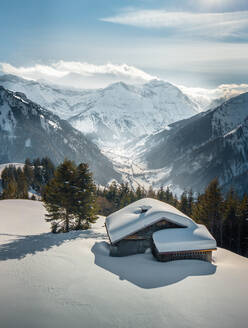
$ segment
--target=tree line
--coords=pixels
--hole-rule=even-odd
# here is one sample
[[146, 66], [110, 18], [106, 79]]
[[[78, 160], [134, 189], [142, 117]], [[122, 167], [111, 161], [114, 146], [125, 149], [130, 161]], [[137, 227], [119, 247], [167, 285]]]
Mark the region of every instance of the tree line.
[[118, 210], [137, 200], [147, 197], [154, 198], [172, 205], [199, 223], [206, 225], [216, 240], [219, 246], [248, 257], [248, 197], [246, 194], [240, 199], [232, 188], [227, 194], [223, 194], [217, 179], [213, 180], [202, 194], [194, 195], [192, 191], [184, 191], [179, 199], [169, 188], [154, 190], [151, 186], [148, 191], [139, 186], [134, 190], [126, 183], [119, 184], [114, 182], [107, 187], [96, 187], [92, 174], [89, 170], [88, 165], [84, 163], [77, 165], [73, 161], [66, 160], [56, 168], [49, 158], [31, 160], [27, 159], [23, 168], [17, 168], [13, 166], [6, 167], [2, 173], [2, 190], [1, 199], [12, 198], [28, 198], [28, 190], [32, 189], [41, 196], [47, 210], [47, 221], [51, 223], [52, 232], [67, 232], [71, 230], [86, 229], [96, 220], [97, 214], [106, 215]]
[[[27, 199], [29, 198], [28, 191], [31, 190], [36, 194], [41, 195], [45, 186], [48, 182], [54, 175], [55, 167], [51, 160], [46, 157], [41, 159], [37, 158], [31, 161], [30, 159], [26, 159], [25, 163], [23, 168], [12, 165], [6, 166], [2, 172], [1, 176], [2, 182], [2, 190], [1, 199], [19, 199], [17, 198]], [[31, 199], [35, 199], [34, 194]]]

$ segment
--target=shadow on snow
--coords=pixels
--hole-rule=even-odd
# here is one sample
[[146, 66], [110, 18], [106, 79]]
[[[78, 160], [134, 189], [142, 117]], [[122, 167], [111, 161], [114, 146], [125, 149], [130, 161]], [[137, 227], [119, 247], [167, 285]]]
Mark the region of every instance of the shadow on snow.
[[208, 262], [197, 260], [182, 260], [167, 262], [158, 262], [151, 253], [140, 254], [123, 257], [109, 257], [109, 244], [103, 241], [101, 242], [96, 242], [91, 250], [95, 256], [95, 264], [112, 273], [118, 276], [120, 280], [126, 280], [142, 288], [148, 289], [166, 286], [176, 283], [190, 276], [213, 275], [216, 271], [216, 266]]
[[59, 246], [66, 242], [80, 238], [85, 238], [83, 239], [92, 238], [100, 238], [102, 239], [106, 236], [101, 233], [98, 233], [91, 230], [83, 231], [74, 231], [67, 233], [61, 233], [57, 234], [49, 233], [45, 233], [38, 235], [30, 235], [26, 236], [5, 234], [0, 234], [1, 235], [17, 237], [19, 238], [11, 241], [0, 246], [0, 261], [3, 261], [11, 259], [21, 259], [30, 254], [34, 254], [38, 252], [46, 251], [55, 246]]
[[[118, 276], [120, 280], [126, 280], [139, 287], [147, 289], [167, 286], [178, 282], [190, 276], [195, 276], [210, 275], [216, 273], [216, 266], [207, 262], [196, 260], [182, 260], [163, 263], [158, 261], [149, 253], [135, 255], [123, 257], [109, 257], [109, 244], [104, 241], [95, 243], [91, 250], [95, 257], [95, 264], [104, 269]], [[98, 239], [106, 239], [106, 234], [95, 232], [91, 230], [85, 231], [75, 231], [67, 233], [54, 234], [52, 233], [45, 233], [38, 235], [30, 235], [26, 236], [5, 234], [0, 234], [19, 238], [0, 246], [0, 261], [12, 259], [21, 259], [28, 255], [39, 252], [46, 251], [55, 246], [59, 246], [66, 242], [80, 238], [85, 239], [89, 238]]]

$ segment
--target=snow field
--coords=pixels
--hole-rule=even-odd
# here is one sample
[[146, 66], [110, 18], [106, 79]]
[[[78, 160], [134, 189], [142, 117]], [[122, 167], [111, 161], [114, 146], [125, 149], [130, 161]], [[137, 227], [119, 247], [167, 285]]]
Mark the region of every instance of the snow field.
[[24, 200], [2, 200], [0, 204], [0, 291], [0, 326], [4, 328], [21, 327], [29, 328], [94, 327], [162, 327], [204, 327], [228, 327], [245, 328], [248, 320], [247, 305], [247, 284], [248, 260], [223, 249], [217, 249], [214, 264], [195, 260], [188, 260], [163, 263], [155, 261], [150, 253], [120, 258], [111, 258], [108, 254], [108, 244], [103, 217], [89, 230], [56, 235], [49, 233], [49, 225], [44, 220], [45, 211], [41, 202]]

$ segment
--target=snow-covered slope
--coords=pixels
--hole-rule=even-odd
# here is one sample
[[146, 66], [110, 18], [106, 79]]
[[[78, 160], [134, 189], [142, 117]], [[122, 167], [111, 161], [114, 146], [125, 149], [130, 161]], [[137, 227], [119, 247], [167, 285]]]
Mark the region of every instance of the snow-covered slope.
[[29, 100], [24, 94], [11, 92], [0, 86], [0, 163], [19, 162], [24, 162], [26, 158], [32, 158], [49, 156], [56, 165], [66, 157], [77, 162], [87, 162], [94, 174], [94, 177], [97, 183], [106, 184], [110, 180], [114, 178], [118, 179], [120, 177], [113, 168], [111, 163], [100, 151], [97, 146], [88, 139], [80, 132], [75, 129], [67, 122], [52, 113]]
[[172, 124], [168, 129], [161, 132], [150, 137], [144, 147], [143, 157], [147, 162], [150, 169], [162, 169], [169, 174], [161, 179], [158, 183], [163, 184], [167, 184], [171, 183], [187, 189], [193, 188], [193, 190], [201, 192], [211, 180], [217, 177], [225, 190], [232, 186], [241, 194], [248, 191], [247, 187], [248, 157], [248, 92], [231, 99], [215, 109], [204, 113], [201, 113], [189, 119]]
[[74, 106], [81, 102], [81, 98], [88, 92], [81, 90], [73, 89], [68, 89], [61, 86], [48, 85], [44, 82], [37, 82], [32, 80], [28, 80], [12, 75], [4, 75], [0, 77], [0, 85], [10, 90], [23, 93], [31, 100], [37, 103], [43, 107], [51, 111], [55, 114], [59, 116], [63, 119], [67, 119], [71, 117], [74, 113]]
[[108, 240], [104, 226], [104, 218], [102, 218], [89, 230], [56, 235], [49, 233], [49, 226], [43, 218], [45, 212], [41, 203], [25, 200], [0, 200], [0, 277], [0, 325], [4, 328], [22, 327], [29, 328], [46, 328], [117, 327], [151, 327], [162, 328], [167, 327], [180, 328], [191, 327], [212, 328], [246, 328], [248, 318], [247, 307], [247, 283], [248, 259], [219, 248], [215, 254], [214, 264], [196, 260], [185, 260], [163, 263], [155, 261], [150, 253], [119, 258], [108, 256]]
[[197, 113], [198, 107], [193, 103], [176, 87], [169, 83], [157, 80], [153, 80], [141, 86], [133, 86], [122, 83], [116, 83], [102, 90], [96, 91], [94, 97], [88, 97], [87, 106], [78, 114], [72, 117], [70, 121], [77, 129], [95, 134], [102, 140], [109, 141], [116, 139], [121, 142], [135, 139], [143, 135], [148, 135], [153, 132], [165, 127], [169, 124], [178, 120], [189, 117]]
[[0, 78], [0, 84], [12, 90], [23, 92], [32, 100], [38, 103], [47, 109], [51, 110], [62, 118], [69, 120], [72, 125], [79, 130], [90, 135], [101, 144], [101, 142], [114, 144], [122, 143], [164, 128], [169, 124], [181, 119], [187, 118], [199, 112], [201, 109], [175, 86], [167, 82], [157, 80], [153, 80], [143, 85], [137, 86], [129, 85], [121, 82], [113, 84], [103, 89], [89, 90], [64, 89], [60, 87], [56, 87], [43, 83], [29, 81], [10, 75], [6, 75]]

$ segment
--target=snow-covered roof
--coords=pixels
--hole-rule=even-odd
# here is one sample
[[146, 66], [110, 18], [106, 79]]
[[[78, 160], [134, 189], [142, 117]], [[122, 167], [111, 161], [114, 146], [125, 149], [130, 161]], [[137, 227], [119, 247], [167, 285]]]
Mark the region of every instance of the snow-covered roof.
[[179, 229], [176, 228], [159, 230], [153, 233], [153, 240], [156, 247], [159, 253], [174, 252], [182, 251], [205, 250], [216, 249], [216, 241], [204, 225], [196, 225], [196, 227], [192, 227]]
[[153, 199], [149, 198], [145, 198], [135, 202], [116, 212], [110, 215], [106, 219], [106, 226], [110, 240], [114, 243], [130, 235], [163, 219], [181, 226], [191, 228], [196, 228], [197, 224], [187, 216], [172, 206], [166, 203]]

